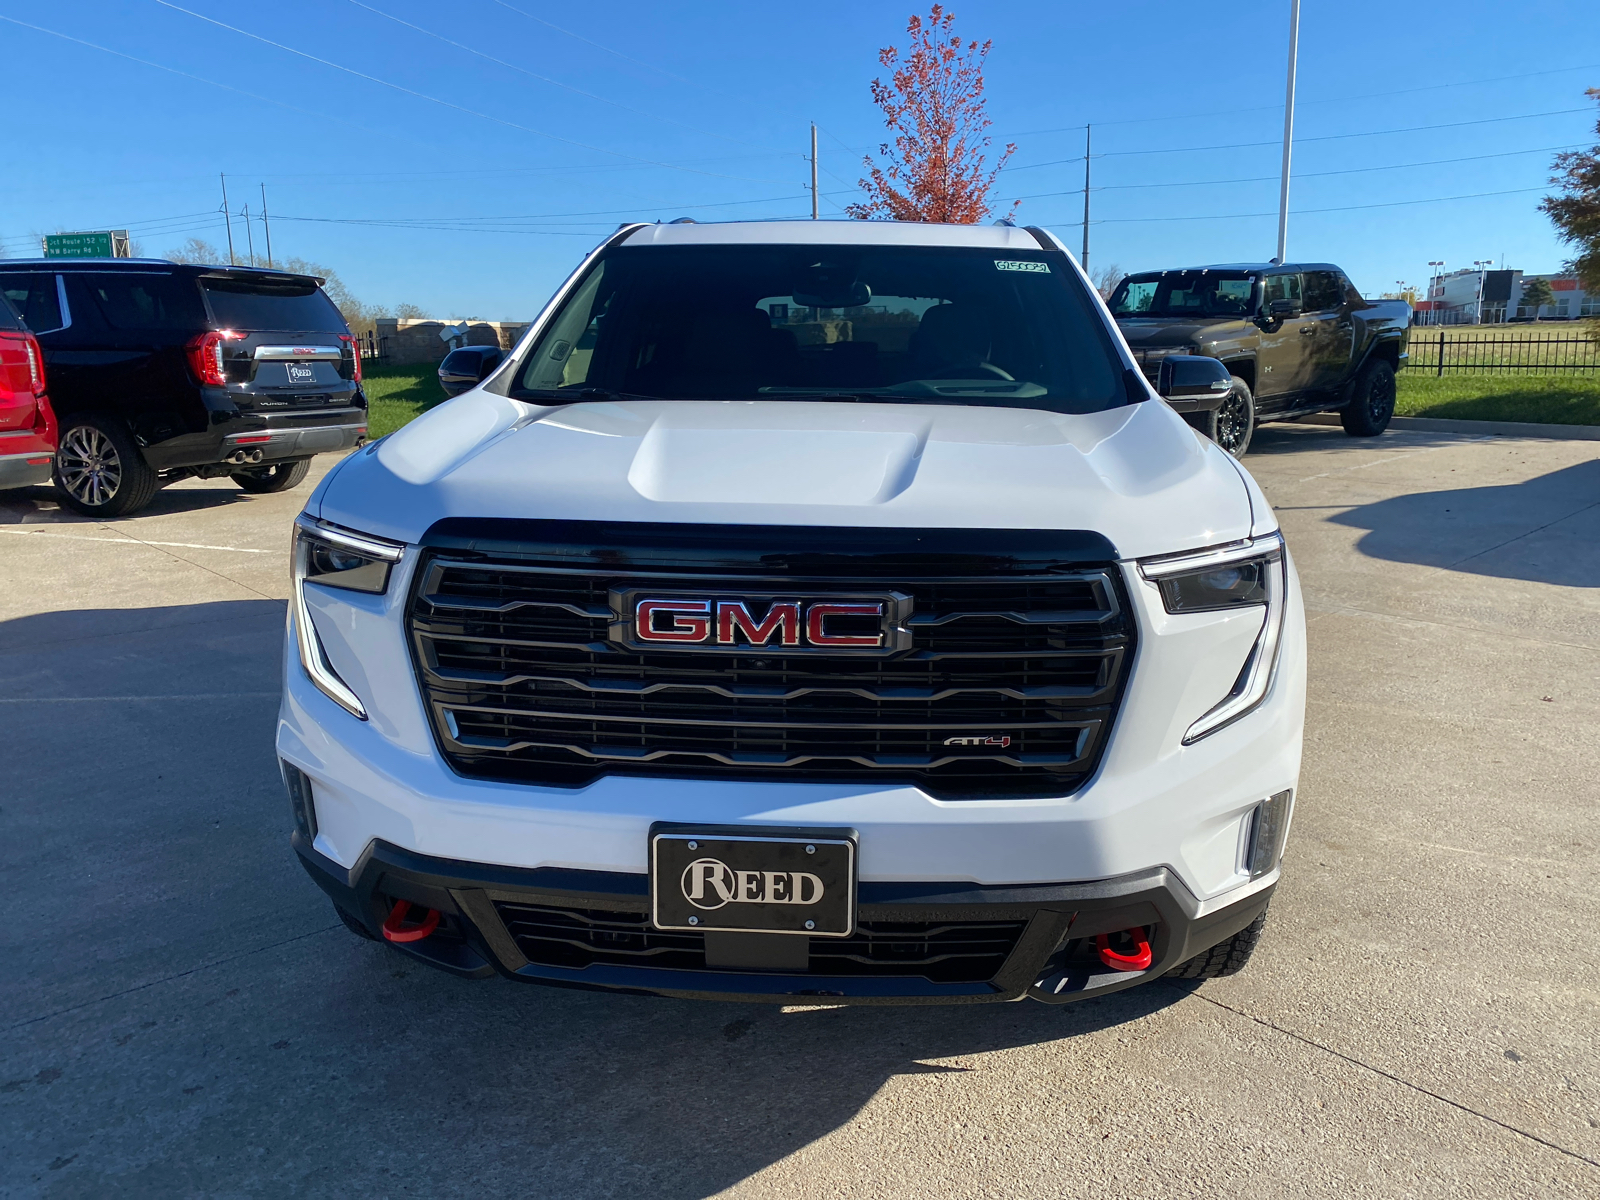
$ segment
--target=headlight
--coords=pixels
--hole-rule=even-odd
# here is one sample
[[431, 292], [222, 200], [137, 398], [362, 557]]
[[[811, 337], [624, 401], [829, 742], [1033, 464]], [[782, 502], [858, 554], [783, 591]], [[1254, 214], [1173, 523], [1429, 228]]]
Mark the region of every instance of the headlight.
[[1188, 728], [1182, 741], [1187, 745], [1234, 722], [1259, 706], [1269, 691], [1276, 671], [1287, 596], [1287, 582], [1283, 537], [1278, 533], [1210, 550], [1141, 562], [1140, 573], [1158, 586], [1167, 612], [1177, 614], [1229, 610], [1252, 606], [1263, 608], [1263, 626], [1230, 692]]
[[301, 663], [314, 684], [326, 695], [359, 719], [366, 720], [365, 708], [352, 690], [341, 680], [328, 661], [305, 600], [304, 584], [309, 583], [380, 595], [386, 590], [392, 568], [403, 558], [403, 545], [359, 534], [320, 522], [303, 514], [296, 519], [292, 551], [293, 589], [292, 621], [295, 628]]

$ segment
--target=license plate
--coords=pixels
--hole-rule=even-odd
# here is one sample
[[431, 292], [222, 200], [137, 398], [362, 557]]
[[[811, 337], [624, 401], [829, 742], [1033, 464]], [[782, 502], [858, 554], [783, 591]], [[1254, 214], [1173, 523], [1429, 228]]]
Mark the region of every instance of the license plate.
[[316, 367], [310, 363], [287, 363], [288, 380], [292, 384], [309, 384], [316, 382]]
[[779, 933], [844, 938], [854, 931], [856, 881], [855, 844], [852, 838], [831, 830], [814, 836], [766, 836], [687, 831], [652, 832], [650, 882], [653, 925], [662, 930], [707, 930]]

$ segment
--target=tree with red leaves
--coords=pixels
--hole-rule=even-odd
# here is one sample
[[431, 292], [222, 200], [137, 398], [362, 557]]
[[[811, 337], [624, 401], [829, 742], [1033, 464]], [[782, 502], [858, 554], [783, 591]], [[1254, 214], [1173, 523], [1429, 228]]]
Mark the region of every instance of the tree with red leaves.
[[879, 62], [891, 74], [889, 83], [875, 78], [871, 86], [874, 102], [885, 112], [885, 126], [894, 133], [893, 143], [879, 145], [887, 165], [878, 166], [869, 155], [863, 160], [870, 177], [859, 181], [867, 201], [850, 205], [845, 212], [855, 219], [885, 218], [921, 222], [976, 223], [990, 214], [989, 194], [999, 173], [1017, 147], [1008, 144], [991, 170], [984, 172], [985, 154], [993, 140], [983, 132], [992, 124], [985, 111], [983, 66], [993, 42], [963, 41], [953, 30], [954, 16], [935, 3], [926, 19], [913, 14], [907, 26], [912, 48], [904, 59], [893, 45], [880, 51]]

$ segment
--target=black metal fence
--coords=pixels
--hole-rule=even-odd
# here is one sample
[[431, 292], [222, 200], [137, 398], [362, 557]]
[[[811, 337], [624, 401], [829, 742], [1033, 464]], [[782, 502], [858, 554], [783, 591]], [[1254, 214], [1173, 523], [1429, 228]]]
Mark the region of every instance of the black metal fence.
[[369, 330], [363, 335], [356, 335], [355, 340], [355, 345], [364, 363], [371, 363], [380, 364], [387, 358], [387, 337], [378, 337], [374, 331]]
[[1408, 369], [1443, 376], [1446, 372], [1475, 373], [1493, 372], [1552, 373], [1582, 372], [1600, 369], [1600, 343], [1576, 330], [1552, 334], [1532, 333], [1520, 336], [1480, 336], [1450, 332], [1443, 328], [1436, 330], [1413, 329], [1409, 344]]

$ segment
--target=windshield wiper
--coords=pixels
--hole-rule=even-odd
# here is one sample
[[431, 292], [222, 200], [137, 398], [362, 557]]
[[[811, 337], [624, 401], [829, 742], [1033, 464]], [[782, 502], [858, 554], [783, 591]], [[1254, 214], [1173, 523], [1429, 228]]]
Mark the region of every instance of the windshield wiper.
[[583, 387], [566, 389], [517, 388], [510, 393], [512, 398], [526, 401], [547, 400], [563, 403], [634, 401], [670, 399], [665, 397], [619, 392], [612, 389], [595, 387]]

